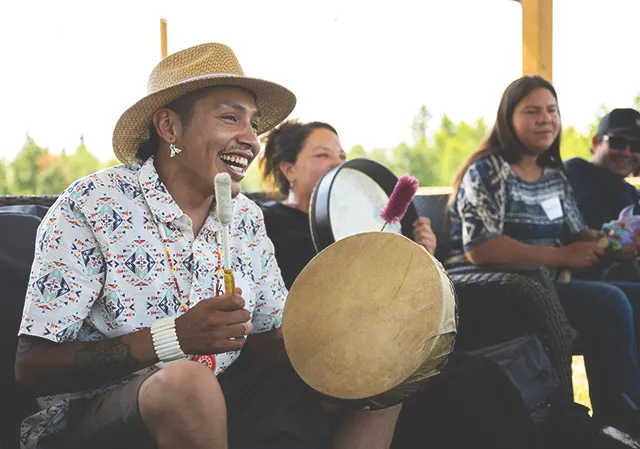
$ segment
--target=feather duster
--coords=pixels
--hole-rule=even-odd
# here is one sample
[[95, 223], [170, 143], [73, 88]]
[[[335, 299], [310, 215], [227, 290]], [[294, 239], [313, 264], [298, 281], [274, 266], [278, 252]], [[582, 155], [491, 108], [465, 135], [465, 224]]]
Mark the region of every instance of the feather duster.
[[418, 187], [418, 182], [416, 178], [408, 175], [404, 175], [399, 178], [395, 187], [385, 207], [381, 212], [381, 218], [385, 221], [385, 225], [397, 223], [401, 221], [417, 191]]

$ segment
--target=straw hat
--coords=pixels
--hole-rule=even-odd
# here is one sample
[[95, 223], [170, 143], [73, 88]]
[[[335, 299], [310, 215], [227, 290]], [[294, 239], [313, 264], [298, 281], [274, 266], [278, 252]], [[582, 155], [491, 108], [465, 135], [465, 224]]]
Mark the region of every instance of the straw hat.
[[153, 113], [158, 109], [165, 106], [183, 95], [201, 88], [212, 86], [235, 86], [244, 88], [255, 95], [258, 109], [261, 114], [258, 134], [268, 131], [287, 117], [294, 108], [296, 101], [295, 95], [287, 89], [277, 84], [259, 79], [246, 77], [233, 51], [227, 46], [216, 43], [207, 43], [183, 50], [166, 57], [153, 69], [148, 81], [147, 95], [123, 113], [115, 127], [112, 140], [114, 152], [118, 159], [125, 163], [134, 161], [138, 146], [149, 139], [148, 128]]

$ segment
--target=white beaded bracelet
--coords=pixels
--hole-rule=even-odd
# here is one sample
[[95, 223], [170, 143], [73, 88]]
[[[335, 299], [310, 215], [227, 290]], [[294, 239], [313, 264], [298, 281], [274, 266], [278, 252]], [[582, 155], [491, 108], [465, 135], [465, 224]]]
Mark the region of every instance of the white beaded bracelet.
[[155, 352], [158, 358], [162, 362], [169, 362], [180, 359], [186, 358], [185, 354], [182, 350], [179, 343], [175, 329], [175, 318], [171, 317], [167, 317], [159, 320], [152, 324], [151, 329], [151, 333]]

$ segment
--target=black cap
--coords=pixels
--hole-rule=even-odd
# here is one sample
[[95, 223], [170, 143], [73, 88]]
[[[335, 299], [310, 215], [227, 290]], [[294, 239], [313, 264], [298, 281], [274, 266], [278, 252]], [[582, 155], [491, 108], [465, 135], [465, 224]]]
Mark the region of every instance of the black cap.
[[611, 133], [622, 133], [640, 136], [640, 112], [634, 109], [628, 108], [622, 108], [618, 109], [614, 109], [601, 119], [598, 129], [597, 134], [600, 135]]

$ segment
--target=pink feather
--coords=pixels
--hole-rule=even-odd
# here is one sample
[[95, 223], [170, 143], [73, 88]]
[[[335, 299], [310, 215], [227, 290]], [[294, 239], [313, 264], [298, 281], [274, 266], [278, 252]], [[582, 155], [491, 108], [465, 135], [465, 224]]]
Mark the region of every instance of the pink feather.
[[395, 187], [385, 207], [381, 212], [381, 216], [384, 221], [391, 224], [400, 222], [404, 216], [408, 208], [418, 189], [418, 180], [414, 177], [408, 175], [404, 175], [399, 178]]

